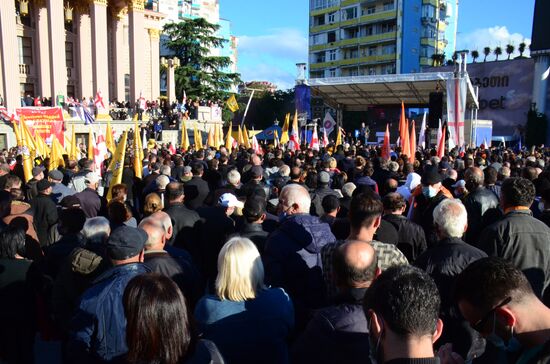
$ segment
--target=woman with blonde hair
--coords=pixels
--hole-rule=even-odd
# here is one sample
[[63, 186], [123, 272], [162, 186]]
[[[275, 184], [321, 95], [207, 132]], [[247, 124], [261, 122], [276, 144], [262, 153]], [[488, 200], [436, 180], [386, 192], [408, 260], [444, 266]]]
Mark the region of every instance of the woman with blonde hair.
[[152, 214], [158, 211], [164, 210], [163, 209], [163, 204], [160, 196], [156, 193], [151, 193], [146, 196], [143, 209], [144, 213], [144, 217], [150, 216]]
[[259, 253], [255, 245], [248, 238], [234, 237], [223, 246], [218, 256], [218, 273], [215, 284], [216, 294], [203, 297], [196, 306], [195, 315], [199, 330], [204, 338], [214, 342], [228, 363], [288, 363], [288, 355], [286, 339], [294, 324], [294, 312], [292, 302], [282, 288], [269, 288], [264, 285], [264, 267]]

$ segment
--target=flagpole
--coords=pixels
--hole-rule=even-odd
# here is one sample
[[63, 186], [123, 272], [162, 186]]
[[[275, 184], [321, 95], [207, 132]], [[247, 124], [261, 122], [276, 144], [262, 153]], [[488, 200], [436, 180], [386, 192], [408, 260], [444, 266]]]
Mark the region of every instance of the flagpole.
[[251, 94], [247, 103], [247, 106], [246, 106], [242, 121], [241, 122], [241, 127], [243, 126], [245, 121], [246, 117], [251, 101], [256, 90], [257, 89], [249, 89], [247, 90], [252, 90]]

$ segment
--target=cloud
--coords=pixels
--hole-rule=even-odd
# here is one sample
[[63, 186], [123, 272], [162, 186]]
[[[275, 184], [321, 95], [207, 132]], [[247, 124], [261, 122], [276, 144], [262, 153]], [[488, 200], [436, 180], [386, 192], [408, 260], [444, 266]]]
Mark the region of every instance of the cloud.
[[[510, 33], [506, 26], [498, 26], [477, 29], [467, 33], [457, 33], [457, 44], [456, 49], [459, 50], [461, 49], [476, 50], [480, 53], [480, 58], [483, 59], [483, 48], [489, 46], [493, 50], [496, 46], [500, 46], [503, 50], [503, 55], [500, 59], [508, 57], [505, 51], [506, 45], [511, 44], [516, 48], [512, 56], [513, 57], [520, 55], [517, 48], [520, 43], [525, 42], [528, 46], [531, 42], [531, 39], [519, 33]], [[493, 61], [496, 57], [492, 54], [486, 58]], [[523, 56], [528, 56], [529, 54], [528, 48]]]

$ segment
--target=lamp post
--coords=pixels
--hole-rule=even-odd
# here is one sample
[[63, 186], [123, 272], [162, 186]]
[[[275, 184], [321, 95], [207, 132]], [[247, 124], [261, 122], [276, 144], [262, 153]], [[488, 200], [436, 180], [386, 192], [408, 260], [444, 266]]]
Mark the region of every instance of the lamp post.
[[176, 100], [175, 87], [175, 79], [174, 72], [175, 68], [180, 66], [180, 62], [179, 58], [175, 57], [173, 58], [169, 58], [161, 57], [161, 65], [167, 69], [167, 99], [170, 104]]

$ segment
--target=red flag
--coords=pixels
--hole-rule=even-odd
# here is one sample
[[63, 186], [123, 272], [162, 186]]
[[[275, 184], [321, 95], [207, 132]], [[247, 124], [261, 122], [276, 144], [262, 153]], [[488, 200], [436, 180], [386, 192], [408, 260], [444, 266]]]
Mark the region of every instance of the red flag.
[[319, 144], [319, 140], [317, 131], [317, 127], [315, 124], [314, 128], [314, 132], [313, 130], [312, 137], [310, 143], [310, 148], [313, 150], [317, 150], [318, 152], [320, 148]]
[[401, 154], [403, 154], [407, 156], [409, 161], [410, 159], [410, 148], [409, 129], [409, 125], [408, 120], [406, 120], [404, 130], [402, 141], [403, 145], [402, 147]]
[[444, 156], [445, 150], [445, 142], [446, 130], [446, 126], [444, 126], [442, 132], [441, 137], [438, 141], [437, 148], [437, 155], [440, 159], [441, 158]]
[[405, 144], [405, 134], [406, 126], [405, 111], [404, 104], [402, 101], [401, 109], [401, 113], [399, 125], [399, 134], [400, 146], [402, 150], [402, 154], [403, 153]]
[[417, 149], [416, 140], [415, 122], [416, 121], [412, 120], [412, 125], [410, 137], [410, 146], [409, 144], [410, 150], [410, 162], [414, 164], [416, 149]]
[[386, 130], [384, 136], [384, 140], [381, 154], [382, 158], [389, 160], [391, 151], [390, 141], [389, 124], [386, 125]]
[[105, 107], [102, 95], [101, 96], [101, 91], [97, 91], [96, 96], [94, 102], [94, 103], [97, 109], [100, 104], [102, 108], [105, 109]]

